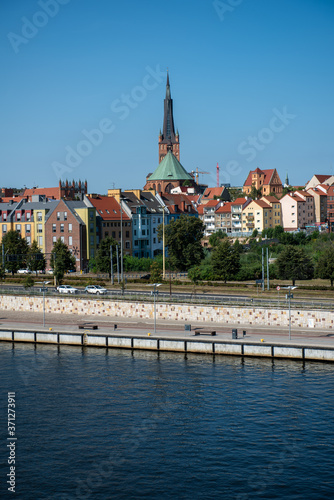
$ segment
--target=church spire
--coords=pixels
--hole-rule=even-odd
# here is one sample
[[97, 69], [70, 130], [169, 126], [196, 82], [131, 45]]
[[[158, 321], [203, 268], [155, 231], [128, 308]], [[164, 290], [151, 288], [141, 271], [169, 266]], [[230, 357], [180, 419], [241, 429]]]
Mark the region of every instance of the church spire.
[[166, 96], [164, 102], [164, 111], [163, 130], [162, 135], [159, 136], [159, 163], [170, 150], [176, 157], [179, 161], [179, 138], [178, 134], [175, 134], [173, 114], [173, 100], [171, 99], [171, 95], [169, 77], [169, 73], [167, 69]]

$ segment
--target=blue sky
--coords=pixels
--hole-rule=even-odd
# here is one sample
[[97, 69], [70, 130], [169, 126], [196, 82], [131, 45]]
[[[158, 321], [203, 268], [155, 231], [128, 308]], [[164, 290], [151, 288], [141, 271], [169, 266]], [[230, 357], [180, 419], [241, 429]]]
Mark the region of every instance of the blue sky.
[[106, 193], [108, 188], [143, 188], [147, 175], [158, 167], [158, 136], [162, 123], [167, 68], [169, 68], [175, 124], [180, 134], [180, 160], [187, 171], [198, 169], [211, 174], [200, 176], [200, 181], [215, 187], [217, 161], [220, 167], [220, 181], [242, 186], [250, 170], [276, 168], [283, 182], [288, 171], [291, 184], [304, 184], [314, 173], [334, 174], [333, 118], [334, 114], [334, 2], [330, 0], [193, 0], [161, 2], [152, 0], [119, 2], [104, 0], [3, 0], [0, 7], [2, 77], [0, 81], [1, 115], [1, 186], [11, 187], [56, 186], [59, 179], [87, 179], [89, 192]]

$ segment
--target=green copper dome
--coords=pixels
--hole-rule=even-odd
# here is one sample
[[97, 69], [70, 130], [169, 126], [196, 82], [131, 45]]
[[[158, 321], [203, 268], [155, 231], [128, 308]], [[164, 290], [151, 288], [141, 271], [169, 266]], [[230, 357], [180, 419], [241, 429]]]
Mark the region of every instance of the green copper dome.
[[186, 172], [186, 171], [174, 155], [169, 150], [167, 154], [163, 159], [157, 168], [153, 173], [148, 179], [148, 181], [163, 180], [193, 180], [192, 176]]

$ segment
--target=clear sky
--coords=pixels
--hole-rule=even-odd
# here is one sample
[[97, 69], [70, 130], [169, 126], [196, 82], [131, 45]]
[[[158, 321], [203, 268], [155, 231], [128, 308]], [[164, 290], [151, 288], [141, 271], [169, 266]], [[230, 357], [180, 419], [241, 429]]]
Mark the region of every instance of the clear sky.
[[200, 181], [215, 187], [217, 161], [220, 167], [220, 181], [242, 186], [250, 170], [276, 168], [283, 182], [288, 171], [290, 184], [303, 185], [314, 173], [334, 174], [334, 0], [172, 0], [165, 2], [155, 0], [118, 2], [111, 0], [3, 0], [0, 5], [0, 15], [2, 73], [0, 81], [1, 111], [1, 187], [50, 187], [58, 184], [59, 179], [88, 180], [88, 192], [106, 193], [108, 188], [143, 188], [148, 174], [158, 167], [158, 135], [163, 122], [163, 100], [165, 95], [166, 71], [169, 67], [175, 126], [179, 129], [181, 163], [187, 171], [197, 169], [211, 173], [200, 175]]

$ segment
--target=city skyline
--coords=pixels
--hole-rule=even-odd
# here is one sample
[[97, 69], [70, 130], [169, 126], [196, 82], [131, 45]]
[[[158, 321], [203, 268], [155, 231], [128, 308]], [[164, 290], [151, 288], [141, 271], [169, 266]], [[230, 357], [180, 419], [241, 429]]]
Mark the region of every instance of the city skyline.
[[220, 181], [242, 186], [250, 170], [276, 168], [283, 182], [287, 171], [291, 185], [304, 184], [316, 173], [333, 174], [334, 164], [332, 112], [334, 71], [332, 66], [334, 38], [332, 30], [334, 7], [331, 1], [275, 1], [270, 3], [232, 0], [207, 2], [202, 1], [162, 4], [150, 1], [141, 6], [135, 2], [113, 5], [104, 0], [97, 5], [90, 1], [64, 0], [29, 1], [3, 5], [0, 26], [3, 43], [0, 49], [5, 70], [1, 85], [3, 117], [1, 128], [3, 146], [1, 156], [3, 187], [57, 186], [59, 179], [87, 179], [89, 192], [105, 193], [108, 188], [143, 188], [148, 173], [152, 173], [159, 165], [158, 148], [159, 131], [163, 125], [163, 101], [165, 97], [167, 67], [169, 71], [175, 125], [180, 135], [180, 161], [187, 172], [197, 169], [211, 173], [200, 177], [200, 182], [216, 186], [216, 163], [220, 165]]

